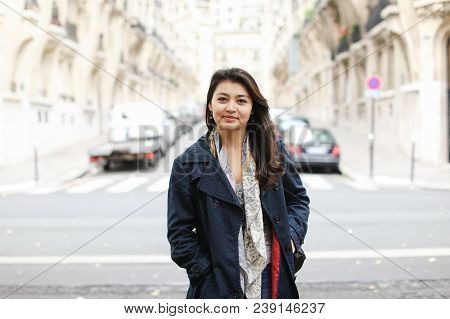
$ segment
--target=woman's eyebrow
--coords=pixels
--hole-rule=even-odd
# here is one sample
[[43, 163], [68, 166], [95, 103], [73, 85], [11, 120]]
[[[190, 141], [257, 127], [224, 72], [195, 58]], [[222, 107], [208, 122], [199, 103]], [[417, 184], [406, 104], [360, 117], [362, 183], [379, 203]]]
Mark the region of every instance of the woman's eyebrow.
[[[218, 92], [220, 93], [217, 93], [217, 95], [223, 95], [229, 97], [230, 95], [226, 93], [222, 92]], [[243, 94], [239, 95], [236, 95], [237, 98], [242, 97], [250, 98], [250, 97], [246, 95], [242, 95]]]

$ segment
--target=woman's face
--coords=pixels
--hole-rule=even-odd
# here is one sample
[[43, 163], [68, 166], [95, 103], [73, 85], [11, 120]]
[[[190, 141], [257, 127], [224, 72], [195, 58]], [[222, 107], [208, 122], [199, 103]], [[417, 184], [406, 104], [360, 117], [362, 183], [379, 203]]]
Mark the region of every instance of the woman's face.
[[217, 125], [219, 130], [245, 130], [248, 121], [252, 110], [252, 100], [245, 87], [239, 83], [228, 81], [222, 81], [217, 86], [215, 90], [211, 101], [208, 107], [212, 113], [214, 120]]

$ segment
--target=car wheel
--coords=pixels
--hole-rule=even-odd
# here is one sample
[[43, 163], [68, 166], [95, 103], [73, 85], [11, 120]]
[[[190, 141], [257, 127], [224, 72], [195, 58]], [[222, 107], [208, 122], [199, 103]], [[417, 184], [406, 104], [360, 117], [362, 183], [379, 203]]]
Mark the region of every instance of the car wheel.
[[107, 161], [105, 165], [103, 166], [103, 170], [106, 171], [110, 171], [111, 169], [112, 164], [111, 161]]
[[339, 168], [339, 165], [338, 164], [333, 167], [333, 171], [337, 174], [341, 174], [341, 172]]

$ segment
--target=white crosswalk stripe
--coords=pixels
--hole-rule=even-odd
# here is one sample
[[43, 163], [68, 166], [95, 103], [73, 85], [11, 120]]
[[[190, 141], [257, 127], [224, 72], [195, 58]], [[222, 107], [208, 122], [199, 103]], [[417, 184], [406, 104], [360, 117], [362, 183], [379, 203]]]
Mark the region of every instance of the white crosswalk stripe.
[[4, 185], [0, 185], [0, 194], [3, 193], [14, 193], [28, 191], [26, 190], [34, 188], [35, 182], [31, 180], [29, 181], [22, 182], [20, 183], [8, 184]]
[[347, 184], [353, 188], [358, 190], [369, 191], [373, 191], [378, 190], [378, 187], [373, 183], [369, 181], [346, 181]]
[[85, 194], [104, 187], [114, 182], [114, 180], [110, 178], [104, 178], [100, 179], [97, 179], [91, 180], [85, 183], [69, 188], [67, 191], [68, 194]]
[[51, 194], [62, 190], [66, 187], [62, 185], [59, 186], [46, 186], [37, 188], [32, 190], [28, 192], [28, 194], [33, 195], [44, 195]]
[[[71, 184], [49, 185], [42, 185], [36, 188], [31, 181], [23, 183], [4, 185], [0, 185], [0, 194], [17, 194], [40, 195], [45, 195], [63, 191], [69, 194], [85, 194], [99, 190], [109, 194], [126, 193], [134, 191], [140, 191], [153, 192], [157, 193], [167, 191], [169, 184], [170, 176], [165, 174], [156, 179], [149, 177], [152, 175], [131, 175], [127, 177], [103, 177], [99, 176], [90, 178], [82, 179]], [[300, 177], [308, 190], [321, 190], [326, 191], [343, 188], [350, 188], [359, 191], [376, 191], [381, 188], [371, 181], [362, 180], [358, 181], [354, 181], [344, 176], [329, 175], [300, 174]]]
[[[58, 263], [61, 259], [65, 260], [60, 264], [157, 264], [172, 263], [171, 257], [166, 254], [148, 254], [146, 255], [75, 255], [67, 257], [61, 256], [0, 256], [0, 265], [24, 265], [33, 264], [33, 265]], [[450, 248], [446, 247], [426, 247], [424, 248], [383, 249], [377, 250], [344, 250], [316, 251], [312, 250], [307, 252], [309, 260], [313, 260], [334, 259], [338, 260], [347, 259], [373, 259], [383, 257], [395, 258], [438, 257], [450, 257]]]
[[153, 184], [146, 190], [149, 192], [162, 192], [167, 190], [169, 186], [169, 184], [170, 176], [165, 176], [163, 177]]
[[135, 177], [133, 176], [110, 187], [106, 190], [106, 192], [111, 193], [127, 193], [148, 182], [149, 179], [145, 177]]
[[327, 181], [322, 177], [317, 175], [308, 175], [304, 174], [306, 175], [301, 175], [302, 182], [303, 181], [306, 185], [306, 186], [312, 189], [319, 190], [329, 190], [334, 188], [332, 184]]

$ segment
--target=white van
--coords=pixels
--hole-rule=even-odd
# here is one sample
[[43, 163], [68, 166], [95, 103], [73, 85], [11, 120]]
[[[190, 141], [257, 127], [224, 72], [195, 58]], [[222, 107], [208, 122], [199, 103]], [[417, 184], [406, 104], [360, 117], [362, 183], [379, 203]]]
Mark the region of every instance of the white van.
[[174, 142], [176, 137], [175, 124], [172, 120], [168, 119], [166, 112], [162, 110], [157, 106], [149, 102], [136, 102], [130, 103], [119, 104], [113, 107], [110, 114], [109, 131], [109, 142], [105, 144], [90, 150], [89, 153], [91, 163], [103, 166], [106, 171], [118, 162], [142, 162], [144, 166], [153, 165], [160, 157], [166, 153], [168, 149]]

